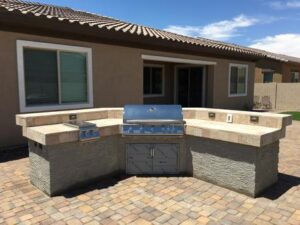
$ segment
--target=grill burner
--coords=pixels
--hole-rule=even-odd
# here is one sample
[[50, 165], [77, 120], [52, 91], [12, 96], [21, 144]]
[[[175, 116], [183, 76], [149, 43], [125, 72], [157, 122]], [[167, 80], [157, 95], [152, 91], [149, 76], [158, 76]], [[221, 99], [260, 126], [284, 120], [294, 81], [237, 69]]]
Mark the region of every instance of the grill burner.
[[182, 109], [180, 105], [125, 105], [124, 110], [122, 131], [123, 135], [184, 135], [184, 123], [183, 118]]

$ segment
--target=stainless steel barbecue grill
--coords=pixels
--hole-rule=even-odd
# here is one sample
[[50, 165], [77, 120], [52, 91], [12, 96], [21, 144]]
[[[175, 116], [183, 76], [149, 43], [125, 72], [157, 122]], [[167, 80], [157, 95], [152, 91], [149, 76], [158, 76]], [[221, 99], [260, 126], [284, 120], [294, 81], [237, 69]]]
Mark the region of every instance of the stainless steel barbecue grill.
[[126, 136], [127, 135], [184, 135], [184, 125], [182, 109], [180, 105], [125, 105], [124, 109], [123, 118], [122, 134]]

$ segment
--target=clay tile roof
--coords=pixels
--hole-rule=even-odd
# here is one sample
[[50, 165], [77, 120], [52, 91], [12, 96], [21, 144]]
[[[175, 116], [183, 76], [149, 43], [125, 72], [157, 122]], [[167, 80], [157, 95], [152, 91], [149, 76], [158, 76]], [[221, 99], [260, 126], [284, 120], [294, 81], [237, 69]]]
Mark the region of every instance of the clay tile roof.
[[201, 38], [195, 38], [181, 35], [157, 29], [126, 22], [109, 17], [72, 9], [68, 7], [62, 7], [51, 5], [19, 0], [0, 0], [0, 8], [3, 8], [9, 11], [18, 11], [24, 14], [31, 14], [37, 17], [45, 17], [49, 19], [55, 18], [61, 21], [67, 21], [70, 23], [76, 23], [82, 25], [87, 25], [101, 29], [113, 30], [119, 32], [128, 33], [128, 35], [137, 35], [148, 36], [157, 39], [162, 39], [174, 42], [178, 42], [186, 44], [222, 50], [254, 56], [270, 58], [281, 61], [286, 61], [284, 58], [277, 55], [260, 50], [250, 48], [228, 43]]

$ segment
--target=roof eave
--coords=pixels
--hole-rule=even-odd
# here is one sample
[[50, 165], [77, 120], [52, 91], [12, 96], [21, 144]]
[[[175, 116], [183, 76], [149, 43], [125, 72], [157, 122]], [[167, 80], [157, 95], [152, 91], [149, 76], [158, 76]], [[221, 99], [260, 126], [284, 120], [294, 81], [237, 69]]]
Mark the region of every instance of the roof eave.
[[[70, 39], [83, 39], [90, 42], [101, 42], [115, 44], [117, 43], [122, 45], [131, 46], [142, 48], [157, 48], [172, 51], [188, 51], [188, 53], [198, 54], [202, 54], [214, 57], [223, 58], [235, 58], [237, 59], [255, 61], [263, 58], [263, 56], [258, 54], [244, 53], [243, 52], [226, 50], [219, 48], [208, 47], [187, 43], [158, 38], [151, 38], [153, 37], [134, 34], [126, 33], [112, 29], [100, 29], [97, 27], [93, 27], [87, 24], [81, 24], [76, 21], [72, 23], [66, 20], [60, 20], [59, 18], [42, 16], [36, 17], [32, 13], [24, 14], [16, 10], [12, 12], [2, 9], [0, 9], [0, 22], [2, 30], [20, 31], [25, 33], [29, 33], [42, 35], [53, 36]], [[59, 27], [56, 23], [60, 23]]]

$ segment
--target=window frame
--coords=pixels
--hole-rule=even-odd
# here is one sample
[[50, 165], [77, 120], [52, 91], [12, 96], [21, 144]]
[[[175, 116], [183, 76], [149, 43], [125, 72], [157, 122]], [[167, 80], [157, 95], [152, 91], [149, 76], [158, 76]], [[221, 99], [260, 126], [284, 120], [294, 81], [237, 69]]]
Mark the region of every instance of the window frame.
[[[242, 64], [230, 63], [229, 66], [229, 74], [228, 78], [229, 76], [228, 83], [228, 97], [244, 97], [248, 95], [248, 65], [246, 64]], [[246, 69], [245, 82], [245, 93], [241, 93], [231, 94], [230, 90], [231, 88], [231, 71], [232, 67], [244, 68]]]
[[[93, 75], [92, 66], [92, 49], [90, 48], [74, 46], [57, 44], [38, 42], [31, 41], [17, 40], [17, 64], [19, 92], [19, 98], [20, 112], [37, 112], [41, 111], [64, 110], [69, 109], [88, 108], [93, 107], [93, 78], [92, 73]], [[71, 52], [78, 53], [82, 53], [86, 54], [87, 60], [87, 103], [62, 103], [45, 105], [29, 106], [26, 105], [25, 81], [24, 60], [24, 48], [36, 49], [41, 50], [51, 50]], [[61, 92], [60, 88], [61, 84], [60, 79], [58, 83], [59, 91], [59, 99], [60, 97], [60, 92]], [[60, 77], [60, 73], [58, 70], [58, 77]], [[57, 57], [59, 67], [59, 56], [58, 59]]]
[[[160, 94], [144, 94], [144, 85], [143, 88], [143, 97], [151, 97], [149, 98], [154, 97], [164, 97], [165, 95], [165, 66], [162, 64], [144, 64], [143, 67], [143, 83], [144, 81], [144, 69], [145, 67], [158, 68], [162, 68], [162, 93]], [[151, 75], [152, 77], [152, 73], [151, 71]]]
[[[263, 83], [273, 83], [274, 82], [274, 78], [275, 72], [272, 70], [264, 70], [262, 71], [263, 79]], [[272, 81], [270, 82], [265, 82], [265, 79], [266, 73], [272, 73]]]

